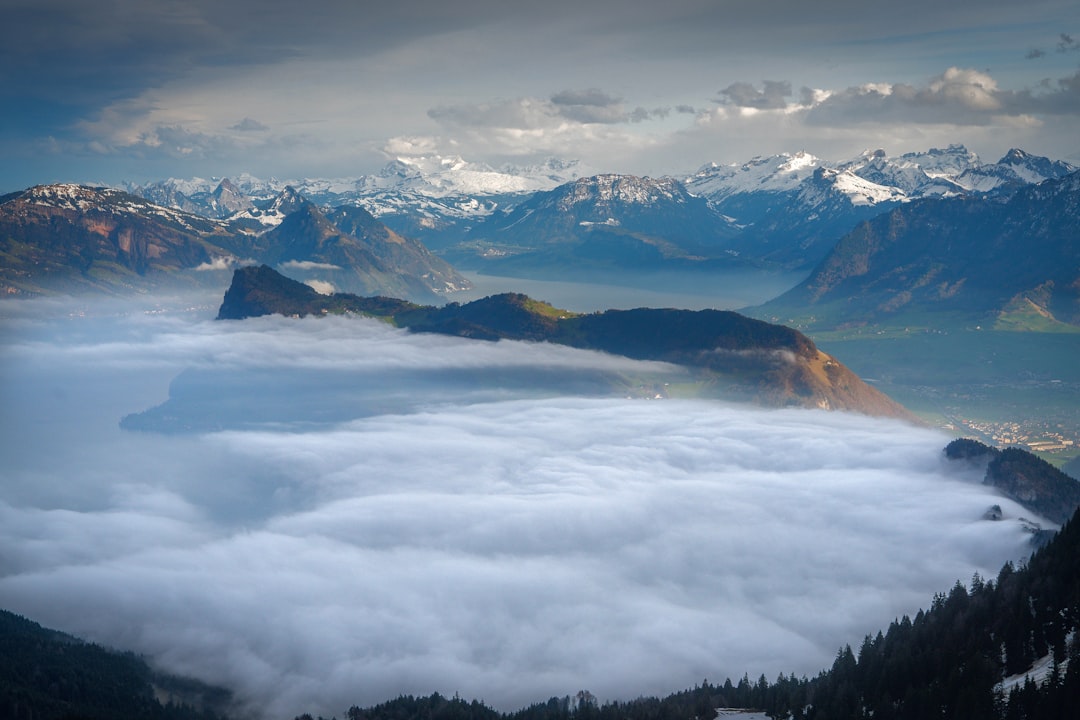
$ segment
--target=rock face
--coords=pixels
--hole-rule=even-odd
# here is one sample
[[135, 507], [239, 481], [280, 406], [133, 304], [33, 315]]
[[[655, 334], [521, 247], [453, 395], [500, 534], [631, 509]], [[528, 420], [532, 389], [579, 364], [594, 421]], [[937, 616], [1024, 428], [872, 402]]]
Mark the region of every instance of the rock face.
[[1080, 483], [1035, 455], [1018, 448], [1008, 448], [1000, 450], [971, 439], [959, 439], [951, 442], [945, 449], [945, 456], [951, 460], [973, 463], [986, 468], [983, 483], [998, 488], [1004, 494], [1032, 511], [1057, 524], [1064, 524], [1080, 507]]
[[343, 294], [321, 295], [265, 266], [237, 270], [219, 312], [219, 319], [236, 319], [273, 313], [298, 316], [353, 312], [379, 317], [417, 332], [429, 332], [486, 340], [511, 339], [553, 343], [611, 353], [642, 360], [660, 360], [696, 370], [704, 382], [723, 396], [754, 400], [768, 406], [801, 406], [913, 419], [904, 408], [861, 380], [838, 361], [819, 350], [808, 337], [791, 328], [755, 320], [730, 311], [653, 309], [617, 310], [581, 315], [568, 312], [514, 293], [493, 296], [462, 305], [451, 303], [438, 309], [383, 297], [361, 297]]

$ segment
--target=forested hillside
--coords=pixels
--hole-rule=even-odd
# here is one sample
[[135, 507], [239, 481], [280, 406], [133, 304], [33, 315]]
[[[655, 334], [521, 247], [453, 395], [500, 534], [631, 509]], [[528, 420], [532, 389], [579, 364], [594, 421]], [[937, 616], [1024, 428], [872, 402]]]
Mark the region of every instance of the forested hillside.
[[0, 720], [100, 719], [105, 720], [215, 720], [230, 701], [228, 692], [193, 681], [164, 675], [154, 671], [140, 658], [132, 654], [113, 651], [43, 627], [20, 616], [0, 609]]

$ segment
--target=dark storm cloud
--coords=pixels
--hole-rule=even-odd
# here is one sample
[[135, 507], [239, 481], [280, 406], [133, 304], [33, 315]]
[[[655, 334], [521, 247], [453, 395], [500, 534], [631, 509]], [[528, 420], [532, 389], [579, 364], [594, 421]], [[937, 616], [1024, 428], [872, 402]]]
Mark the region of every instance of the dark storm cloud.
[[568, 122], [578, 125], [614, 125], [643, 122], [668, 117], [670, 109], [661, 107], [650, 109], [642, 107], [627, 108], [621, 97], [614, 96], [596, 88], [582, 90], [566, 90], [556, 93], [547, 99], [524, 97], [494, 103], [460, 104], [432, 108], [428, 112], [429, 117], [448, 127], [477, 129], [496, 128], [511, 131], [553, 129]]
[[269, 130], [269, 127], [249, 117], [246, 117], [235, 125], [231, 126], [231, 129], [244, 132], [257, 132]]
[[554, 94], [550, 100], [557, 114], [561, 117], [582, 123], [596, 123], [605, 124], [625, 122], [630, 119], [624, 108], [622, 98], [612, 96], [598, 89], [593, 88], [584, 90], [567, 90]]
[[848, 88], [827, 94], [823, 99], [816, 99], [813, 92], [803, 89], [802, 102], [810, 106], [806, 114], [806, 122], [811, 125], [836, 126], [865, 123], [943, 123], [978, 126], [993, 124], [1002, 118], [1041, 115], [1071, 115], [1080, 113], [1080, 72], [1057, 80], [1043, 82], [1038, 90], [1002, 90], [993, 77], [987, 73], [971, 69], [951, 68], [923, 86], [904, 84], [874, 84]]
[[627, 111], [622, 98], [610, 95], [596, 88], [578, 91], [568, 90], [557, 93], [550, 98], [558, 116], [584, 124], [595, 123], [601, 124], [636, 123], [667, 117], [670, 113], [670, 109], [662, 108], [647, 109], [639, 106]]
[[576, 106], [607, 107], [620, 106], [622, 99], [608, 94], [598, 89], [592, 88], [584, 90], [565, 90], [552, 96], [550, 101], [557, 106], [574, 107]]
[[[120, 432], [116, 417], [160, 401], [170, 378], [184, 367], [436, 371], [448, 368], [619, 368], [637, 374], [643, 365], [566, 348], [415, 335], [363, 320], [261, 318], [232, 324], [209, 321], [213, 310], [145, 313], [45, 302], [46, 318], [19, 304], [4, 319], [2, 436], [9, 440], [0, 487], [0, 605], [52, 626], [146, 655], [159, 666], [230, 686], [260, 716], [330, 715], [406, 693], [458, 692], [508, 709], [586, 688], [606, 699], [669, 692], [709, 677], [815, 672], [829, 663], [841, 643], [857, 641], [977, 570], [986, 575], [1027, 548], [1018, 508], [979, 483], [977, 475], [944, 467], [942, 434], [890, 421], [814, 411], [770, 411], [708, 402], [512, 397], [502, 402], [446, 402], [410, 413], [377, 415], [321, 429], [297, 426], [174, 436]], [[980, 519], [993, 502], [1006, 509], [1005, 523]]]
[[787, 99], [792, 95], [792, 88], [789, 82], [765, 80], [763, 84], [763, 88], [759, 90], [751, 84], [741, 82], [735, 83], [720, 91], [721, 95], [731, 104], [737, 107], [760, 109], [781, 109], [787, 106]]

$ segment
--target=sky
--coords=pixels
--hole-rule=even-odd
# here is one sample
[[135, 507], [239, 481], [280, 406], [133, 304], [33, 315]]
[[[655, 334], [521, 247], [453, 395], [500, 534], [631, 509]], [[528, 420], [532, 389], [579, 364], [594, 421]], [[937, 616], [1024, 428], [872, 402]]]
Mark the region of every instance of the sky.
[[[562, 347], [417, 335], [369, 319], [269, 317], [216, 323], [214, 300], [54, 300], [6, 301], [0, 309], [0, 436], [6, 440], [0, 478], [0, 606], [51, 627], [147, 657], [155, 666], [233, 689], [240, 707], [258, 717], [330, 716], [409, 693], [477, 698], [505, 711], [588, 689], [603, 701], [679, 691], [706, 680], [815, 673], [831, 664], [838, 650], [929, 604], [933, 595], [979, 574], [994, 578], [1002, 563], [1031, 551], [1021, 508], [982, 484], [979, 470], [945, 461], [943, 433], [895, 421], [814, 410], [770, 410], [711, 401], [637, 400], [507, 388], [493, 397], [493, 378], [610, 372], [656, 373], [664, 367]], [[246, 391], [277, 396], [282, 408], [334, 407], [334, 421], [310, 422], [310, 416], [212, 416], [220, 428], [174, 435], [120, 430], [119, 419], [185, 393], [182, 373], [202, 372], [208, 414], [235, 401], [238, 378], [247, 378]], [[339, 391], [342, 376], [391, 398], [395, 385], [410, 401], [372, 412]], [[444, 383], [457, 377], [454, 393], [423, 398], [416, 389]], [[333, 381], [293, 384], [289, 378], [333, 376]], [[1005, 513], [998, 523], [982, 517], [996, 503]]]
[[405, 0], [381, 3], [328, 0], [303, 5], [283, 0], [4, 0], [0, 43], [0, 193], [48, 182], [143, 182], [170, 177], [350, 177], [375, 172], [398, 156], [456, 156], [493, 166], [528, 165], [550, 157], [577, 160], [597, 171], [660, 175], [689, 173], [706, 163], [744, 162], [754, 156], [802, 150], [836, 161], [879, 147], [894, 155], [961, 142], [990, 162], [1012, 147], [1080, 163], [1080, 6], [1073, 0], [984, 0], [944, 3], [934, 0], [683, 0], [632, 4], [616, 0], [464, 0]]

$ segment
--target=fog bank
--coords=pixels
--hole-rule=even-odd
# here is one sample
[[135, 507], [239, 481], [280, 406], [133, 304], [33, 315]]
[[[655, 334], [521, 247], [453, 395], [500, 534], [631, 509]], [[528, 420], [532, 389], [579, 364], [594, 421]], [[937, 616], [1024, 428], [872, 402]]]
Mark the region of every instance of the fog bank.
[[[476, 373], [459, 398], [315, 427], [277, 423], [254, 429], [177, 435], [123, 432], [118, 419], [164, 401], [170, 379], [188, 368], [354, 369], [368, 373], [409, 368], [413, 378], [460, 367], [485, 370], [639, 371], [635, 363], [566, 348], [412, 335], [369, 321], [343, 319], [211, 321], [206, 310], [40, 318], [32, 309], [6, 316], [0, 360], [5, 461], [0, 488], [0, 607], [99, 642], [145, 654], [161, 667], [232, 688], [243, 705], [265, 716], [330, 715], [406, 693], [457, 692], [507, 710], [586, 688], [604, 700], [669, 693], [702, 680], [812, 673], [830, 664], [838, 648], [928, 604], [933, 594], [1026, 553], [1028, 536], [1017, 519], [1024, 511], [941, 458], [946, 436], [893, 421], [808, 410], [764, 410], [715, 402], [508, 395], [496, 402], [480, 393], [485, 372]], [[981, 519], [995, 502], [1006, 511], [1003, 523]]]

